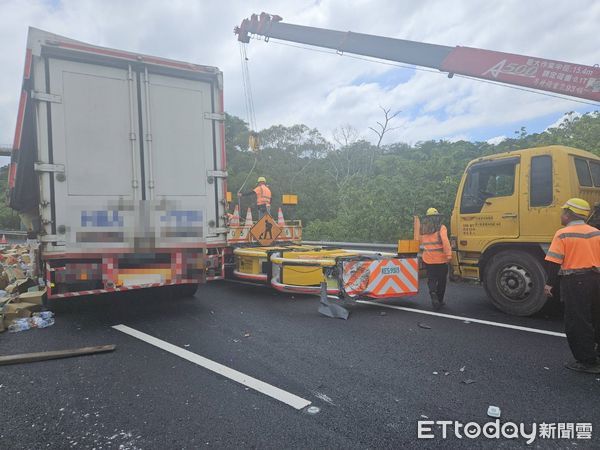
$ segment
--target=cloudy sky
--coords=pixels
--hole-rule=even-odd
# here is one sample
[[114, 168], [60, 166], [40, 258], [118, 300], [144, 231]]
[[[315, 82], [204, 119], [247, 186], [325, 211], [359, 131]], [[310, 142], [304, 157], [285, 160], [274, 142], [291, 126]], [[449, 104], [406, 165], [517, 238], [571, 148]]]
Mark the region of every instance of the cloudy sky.
[[[282, 16], [285, 22], [400, 38], [450, 46], [461, 45], [548, 58], [589, 65], [600, 63], [600, 0], [551, 1], [533, 0], [444, 0], [296, 1], [121, 0], [0, 0], [0, 145], [11, 145], [13, 137], [28, 25], [89, 43], [218, 67], [224, 72], [226, 111], [246, 119], [238, 41], [231, 30], [252, 13], [264, 11]], [[368, 129], [381, 119], [380, 105], [393, 111], [401, 111], [395, 124], [398, 128], [385, 140], [411, 142], [430, 139], [488, 140], [501, 136], [510, 136], [523, 125], [530, 132], [541, 132], [568, 111], [587, 112], [600, 107], [455, 77], [451, 80], [442, 74], [422, 71], [285, 45], [272, 40], [268, 43], [254, 40], [246, 47], [258, 129], [277, 124], [290, 125], [300, 123], [319, 128], [327, 137], [337, 128], [351, 124], [365, 139], [374, 140], [376, 136]]]

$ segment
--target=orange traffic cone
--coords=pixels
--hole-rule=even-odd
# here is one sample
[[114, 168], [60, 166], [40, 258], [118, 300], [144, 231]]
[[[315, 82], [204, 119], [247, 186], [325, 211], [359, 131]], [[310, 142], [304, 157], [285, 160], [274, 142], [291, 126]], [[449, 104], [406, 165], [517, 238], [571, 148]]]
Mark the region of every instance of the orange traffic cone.
[[4, 234], [3, 233], [2, 238], [0, 241], [0, 244], [4, 244], [2, 245], [8, 244], [8, 242]]
[[252, 212], [250, 206], [247, 210], [247, 212], [244, 225], [246, 227], [252, 226], [253, 224]]
[[252, 213], [250, 208], [248, 208], [244, 225], [240, 233], [240, 239], [245, 240], [250, 240], [249, 238], [250, 230], [253, 224]]
[[231, 218], [229, 222], [229, 226], [239, 226], [240, 224], [239, 208], [236, 204]]
[[283, 208], [279, 207], [278, 212], [277, 225], [282, 227], [285, 226], [285, 222], [283, 214], [282, 209]]

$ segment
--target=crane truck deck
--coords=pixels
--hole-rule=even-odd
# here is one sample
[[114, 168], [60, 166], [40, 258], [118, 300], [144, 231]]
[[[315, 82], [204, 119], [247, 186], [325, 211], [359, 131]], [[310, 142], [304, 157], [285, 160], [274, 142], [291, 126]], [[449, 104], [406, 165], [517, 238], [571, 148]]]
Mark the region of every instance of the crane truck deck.
[[40, 241], [32, 272], [45, 283], [49, 299], [169, 285], [179, 294], [194, 293], [198, 283], [223, 277], [223, 255], [227, 244], [225, 223], [226, 169], [222, 73], [216, 68], [90, 45], [30, 27], [28, 37], [21, 95], [9, 175], [9, 203], [19, 214], [31, 238]]
[[[493, 304], [506, 313], [517, 315], [530, 315], [540, 310], [546, 301], [543, 290], [545, 279], [543, 260], [553, 236], [560, 226], [560, 208], [569, 197], [581, 197], [596, 205], [600, 204], [600, 157], [583, 150], [560, 146], [549, 146], [493, 155], [470, 162], [462, 178], [455, 200], [451, 222], [451, 241], [453, 249], [452, 278], [481, 281]], [[460, 46], [453, 47], [352, 32], [347, 32], [285, 23], [280, 16], [263, 13], [244, 20], [234, 31], [241, 43], [248, 43], [253, 35], [264, 40], [276, 39], [335, 50], [339, 54], [350, 53], [436, 69], [452, 78], [456, 74], [479, 79], [600, 102], [600, 67], [542, 58]], [[591, 219], [595, 224], [600, 222], [600, 213], [597, 207]]]

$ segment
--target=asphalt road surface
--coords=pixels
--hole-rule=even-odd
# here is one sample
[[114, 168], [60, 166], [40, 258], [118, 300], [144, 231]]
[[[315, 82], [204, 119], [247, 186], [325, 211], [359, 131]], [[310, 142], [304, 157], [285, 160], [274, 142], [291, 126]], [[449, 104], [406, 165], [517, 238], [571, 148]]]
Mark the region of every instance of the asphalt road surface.
[[[171, 299], [166, 290], [53, 302], [57, 322], [51, 328], [0, 334], [0, 355], [110, 344], [118, 345], [112, 353], [0, 367], [0, 448], [153, 448], [294, 448], [523, 447], [527, 439], [507, 426], [502, 435], [502, 425], [523, 423], [525, 433], [535, 432], [532, 447], [600, 447], [600, 376], [575, 373], [562, 368], [571, 357], [563, 331], [560, 310], [547, 311], [531, 318], [510, 318], [492, 307], [479, 286], [449, 285], [444, 316], [423, 314], [414, 310], [431, 311], [425, 287], [417, 298], [384, 301], [384, 305], [352, 304], [348, 321], [320, 316], [317, 297], [285, 295], [266, 288], [228, 282], [215, 282], [201, 287], [193, 298]], [[487, 415], [489, 405], [501, 408], [499, 423]], [[438, 421], [448, 421], [446, 439]], [[421, 434], [434, 437], [418, 440], [420, 421], [434, 421], [421, 423]], [[499, 327], [497, 323], [513, 325], [524, 329]], [[494, 437], [484, 437], [481, 427]], [[460, 426], [472, 422], [466, 430]]]

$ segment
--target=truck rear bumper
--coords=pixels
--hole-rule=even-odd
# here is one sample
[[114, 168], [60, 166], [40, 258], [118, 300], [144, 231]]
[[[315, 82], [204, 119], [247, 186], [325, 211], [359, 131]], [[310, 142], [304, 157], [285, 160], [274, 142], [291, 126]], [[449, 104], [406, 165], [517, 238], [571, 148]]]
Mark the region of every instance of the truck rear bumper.
[[137, 285], [133, 285], [111, 288], [76, 291], [61, 293], [56, 293], [48, 296], [49, 299], [58, 299], [82, 296], [104, 294], [116, 292], [127, 291], [165, 286], [169, 286], [187, 284], [197, 284], [198, 280], [184, 280], [186, 279], [177, 281], [161, 283], [154, 283]]
[[154, 253], [131, 253], [96, 255], [69, 255], [70, 257], [44, 259], [45, 278], [49, 299], [98, 294], [181, 284], [201, 284], [208, 280], [221, 279], [223, 275], [223, 249], [182, 249], [177, 251]]

